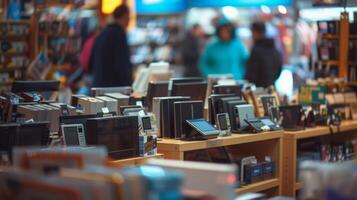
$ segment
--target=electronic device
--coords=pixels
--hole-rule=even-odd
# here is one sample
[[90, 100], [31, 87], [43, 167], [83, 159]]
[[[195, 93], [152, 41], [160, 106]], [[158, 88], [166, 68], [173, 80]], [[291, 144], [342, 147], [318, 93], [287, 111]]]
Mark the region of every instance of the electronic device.
[[170, 72], [170, 67], [169, 63], [163, 62], [158, 62], [156, 63], [150, 63], [149, 67], [147, 68], [139, 68], [137, 74], [137, 76], [132, 86], [135, 93], [140, 93], [145, 94], [147, 91], [148, 87], [148, 83], [151, 81], [165, 81], [170, 79], [172, 75], [172, 72]]
[[82, 108], [84, 113], [87, 114], [95, 114], [99, 113], [104, 106], [104, 101], [97, 99], [93, 97], [80, 97], [78, 101], [78, 105]]
[[220, 136], [227, 136], [231, 135], [231, 127], [228, 113], [219, 113], [218, 115], [217, 113], [216, 120], [218, 129], [222, 131], [221, 132]]
[[139, 116], [139, 124], [140, 130], [144, 132], [145, 133], [150, 131], [154, 128], [152, 128], [152, 124], [150, 116], [146, 116], [148, 115], [144, 116]]
[[302, 106], [300, 105], [289, 105], [285, 106], [279, 106], [281, 125], [284, 129], [284, 130], [291, 131], [299, 131], [304, 129], [304, 127], [300, 126], [302, 113], [301, 114]]
[[174, 102], [174, 124], [175, 138], [178, 139], [189, 139], [191, 138], [190, 131], [191, 133], [190, 127], [187, 123], [186, 120], [199, 119], [203, 118], [203, 101], [181, 101], [179, 102]]
[[258, 163], [250, 163], [244, 166], [244, 183], [248, 184], [255, 183], [262, 181], [264, 179], [263, 176], [263, 168], [262, 164]]
[[152, 111], [153, 103], [153, 98], [156, 97], [164, 97], [168, 96], [168, 89], [169, 81], [150, 81], [149, 84], [147, 94], [145, 100], [145, 105], [148, 106], [148, 111], [150, 112]]
[[114, 159], [122, 159], [139, 156], [139, 144], [138, 121], [138, 116], [116, 116], [112, 117], [94, 118], [88, 119], [86, 124], [87, 132], [86, 137], [87, 145], [101, 145], [105, 146], [108, 150], [109, 156]]
[[59, 90], [60, 82], [58, 81], [46, 80], [43, 80], [39, 81], [14, 81], [12, 85], [11, 91], [15, 93], [28, 92], [40, 92], [57, 91]]
[[[218, 164], [197, 162], [185, 161], [166, 160], [160, 159], [151, 159], [147, 161], [147, 165], [164, 167], [162, 168], [166, 169], [170, 169], [182, 172], [185, 176], [185, 180], [182, 187], [183, 190], [187, 189], [191, 190], [200, 191], [204, 192], [214, 199], [219, 200], [235, 199], [236, 195], [235, 191], [236, 187], [236, 166], [232, 165]], [[201, 179], [204, 178], [204, 181]]]
[[244, 131], [248, 126], [248, 125], [245, 120], [246, 119], [250, 119], [255, 118], [254, 109], [252, 105], [250, 104], [246, 104], [244, 105], [239, 105], [235, 106], [235, 115], [236, 119], [235, 121], [237, 124], [237, 128], [242, 131]]
[[204, 101], [206, 92], [207, 82], [203, 81], [201, 82], [193, 82], [175, 83], [173, 84], [171, 92], [171, 96], [187, 96], [191, 97], [192, 100], [199, 100]]
[[[208, 116], [209, 120], [212, 124], [216, 124], [215, 119], [216, 121], [216, 116], [218, 113], [222, 113], [223, 112], [219, 112], [219, 107], [218, 103], [221, 98], [226, 97], [231, 97], [235, 95], [231, 94], [213, 94], [208, 97]], [[220, 110], [222, 110], [221, 108]]]
[[271, 108], [274, 107], [279, 106], [278, 101], [276, 97], [277, 96], [271, 95], [262, 95], [261, 97], [260, 95], [260, 100], [263, 106], [264, 112], [264, 116], [272, 117]]
[[12, 155], [12, 150], [14, 146], [47, 146], [50, 141], [49, 134], [50, 136], [50, 129], [49, 131], [50, 122], [32, 122], [34, 123], [16, 124], [6, 124], [0, 125], [0, 151], [7, 153], [10, 159]]
[[211, 139], [219, 137], [220, 131], [204, 119], [194, 119], [192, 120], [186, 120], [187, 123], [192, 127], [191, 138], [194, 139]]
[[174, 85], [180, 83], [195, 83], [200, 82], [200, 83], [204, 82], [204, 79], [200, 77], [186, 77], [184, 78], [171, 78], [169, 82], [169, 86], [168, 88], [169, 92], [169, 96], [175, 96], [173, 95], [172, 94], [172, 90]]
[[125, 110], [132, 109], [142, 110], [143, 109], [142, 106], [136, 105], [126, 105], [124, 106], [120, 106], [119, 109], [120, 112], [118, 112], [122, 115], [126, 115], [123, 113], [125, 113], [129, 112]]
[[223, 100], [224, 109], [223, 112], [227, 112], [230, 120], [231, 128], [232, 132], [237, 132], [239, 129], [239, 121], [237, 121], [236, 110], [236, 106], [239, 105], [246, 105], [247, 103], [243, 100]]
[[217, 85], [213, 86], [213, 93], [216, 94], [235, 94], [237, 96], [242, 96], [242, 92], [240, 86], [238, 85]]
[[256, 133], [264, 131], [270, 131], [270, 127], [265, 125], [259, 118], [252, 118], [251, 119], [247, 119], [243, 120], [247, 123], [248, 126], [242, 131], [253, 133]]
[[267, 117], [261, 117], [260, 119], [262, 123], [269, 127], [271, 129], [269, 130], [275, 131], [282, 130], [282, 127], [278, 124], [274, 122], [274, 121]]
[[240, 172], [241, 172], [240, 177], [240, 181], [243, 185], [245, 182], [245, 172], [244, 170], [246, 165], [248, 165], [252, 163], [257, 163], [257, 160], [255, 156], [248, 156], [250, 157], [245, 157], [241, 159], [240, 164]]
[[86, 146], [86, 144], [84, 128], [83, 124], [62, 124], [61, 127], [62, 134], [63, 140], [64, 145], [69, 146]]
[[175, 138], [174, 118], [174, 102], [186, 101], [190, 100], [190, 97], [168, 97], [166, 98], [162, 98], [160, 101], [160, 119], [158, 120], [161, 120], [160, 124], [161, 128], [160, 126], [161, 137], [170, 138]]
[[130, 95], [132, 92], [132, 88], [129, 86], [126, 86], [122, 87], [107, 87], [91, 88], [91, 96], [94, 97], [98, 96], [102, 96], [106, 93], [120, 93], [126, 95]]
[[98, 99], [104, 102], [104, 107], [108, 108], [109, 112], [114, 112], [118, 113], [119, 109], [118, 108], [118, 102], [117, 100], [110, 97], [104, 96], [96, 96], [96, 99]]
[[81, 124], [83, 127], [83, 131], [86, 137], [87, 132], [86, 123], [88, 119], [95, 118], [98, 116], [94, 114], [90, 114], [92, 115], [81, 115], [65, 116], [61, 116], [59, 117], [59, 121], [60, 125], [72, 125]]

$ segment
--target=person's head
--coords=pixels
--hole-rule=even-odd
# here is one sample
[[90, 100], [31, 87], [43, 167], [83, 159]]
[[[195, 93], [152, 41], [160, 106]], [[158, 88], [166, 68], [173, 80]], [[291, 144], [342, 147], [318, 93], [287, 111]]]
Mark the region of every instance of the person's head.
[[203, 35], [203, 31], [201, 25], [199, 24], [194, 24], [191, 28], [191, 34], [196, 37], [201, 37]]
[[264, 22], [260, 21], [255, 21], [257, 22], [252, 23], [251, 27], [252, 35], [254, 41], [264, 38], [266, 34], [266, 27]]
[[123, 4], [114, 9], [113, 16], [113, 17], [116, 23], [125, 28], [128, 26], [130, 17], [130, 10], [128, 6], [124, 4]]
[[216, 33], [219, 39], [226, 42], [232, 40], [235, 36], [235, 29], [232, 23], [228, 21], [229, 20], [223, 17], [218, 20], [216, 29]]

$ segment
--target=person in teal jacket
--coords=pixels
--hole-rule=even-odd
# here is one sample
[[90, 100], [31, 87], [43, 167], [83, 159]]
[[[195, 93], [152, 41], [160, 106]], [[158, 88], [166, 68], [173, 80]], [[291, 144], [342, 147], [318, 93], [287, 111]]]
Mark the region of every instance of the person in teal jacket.
[[246, 70], [245, 67], [245, 63], [248, 58], [248, 53], [243, 43], [235, 37], [235, 29], [233, 25], [228, 20], [224, 18], [219, 18], [216, 29], [216, 35], [212, 40], [208, 42], [200, 58], [199, 63], [199, 69], [202, 76], [206, 77], [210, 74], [225, 74], [229, 73], [233, 74], [236, 80], [240, 80], [244, 78]]

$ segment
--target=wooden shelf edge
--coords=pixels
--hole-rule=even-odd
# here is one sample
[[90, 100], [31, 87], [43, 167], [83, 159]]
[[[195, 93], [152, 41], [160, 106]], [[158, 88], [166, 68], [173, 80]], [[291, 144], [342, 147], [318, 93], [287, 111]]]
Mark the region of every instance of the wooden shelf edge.
[[279, 139], [283, 137], [283, 131], [276, 131], [272, 132], [253, 134], [233, 134], [232, 136], [213, 139], [209, 140], [197, 141], [183, 141], [172, 139], [163, 139], [160, 141], [158, 141], [158, 147], [159, 151], [178, 151], [182, 152], [194, 150], [204, 149], [218, 147], [234, 145], [264, 141], [270, 140]]
[[145, 157], [137, 157], [125, 159], [117, 160], [112, 161], [113, 164], [117, 164], [131, 162], [135, 162], [142, 161], [153, 158], [163, 158], [164, 156], [163, 154], [157, 153], [156, 155]]
[[238, 194], [251, 193], [262, 192], [262, 191], [278, 187], [280, 186], [278, 178], [273, 178], [275, 179], [272, 179], [256, 183], [245, 186], [244, 186], [241, 188], [236, 189], [236, 193]]

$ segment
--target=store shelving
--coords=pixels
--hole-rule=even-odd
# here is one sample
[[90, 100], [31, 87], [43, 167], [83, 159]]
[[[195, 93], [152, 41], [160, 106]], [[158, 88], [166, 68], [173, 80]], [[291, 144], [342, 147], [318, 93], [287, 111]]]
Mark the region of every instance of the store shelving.
[[[297, 191], [301, 189], [302, 183], [297, 181], [297, 155], [298, 151], [297, 146], [298, 146], [298, 142], [304, 139], [326, 137], [324, 136], [334, 137], [334, 140], [345, 141], [352, 139], [357, 139], [357, 121], [343, 121], [339, 128], [335, 127], [332, 128], [332, 133], [328, 127], [323, 127], [309, 128], [302, 131], [292, 132], [284, 132], [283, 141], [283, 158], [284, 162], [282, 191], [282, 195], [287, 196], [295, 196]], [[357, 144], [355, 147], [355, 153], [357, 148]]]
[[241, 188], [237, 188], [236, 192], [240, 194], [250, 192], [264, 192], [269, 190], [269, 195], [277, 195], [281, 194], [282, 170], [282, 143], [283, 131], [275, 131], [277, 132], [272, 132], [253, 134], [234, 134], [231, 136], [199, 141], [184, 141], [172, 139], [161, 139], [158, 143], [158, 152], [164, 154], [166, 159], [185, 160], [185, 154], [188, 154], [193, 151], [219, 147], [226, 147], [231, 151], [233, 156], [256, 156], [258, 160], [263, 160], [267, 156], [271, 157], [276, 163], [276, 169], [275, 178], [252, 184], [247, 185]]
[[238, 194], [251, 193], [255, 193], [271, 189], [278, 187], [279, 187], [279, 179], [275, 178], [276, 179], [272, 179], [256, 183], [245, 186], [243, 186], [240, 188], [236, 189], [236, 193]]
[[144, 164], [146, 160], [154, 158], [160, 159], [164, 158], [164, 155], [159, 153], [157, 154], [152, 156], [142, 157], [137, 157], [125, 159], [111, 161], [107, 164], [110, 166], [117, 167], [121, 167], [134, 166]]

